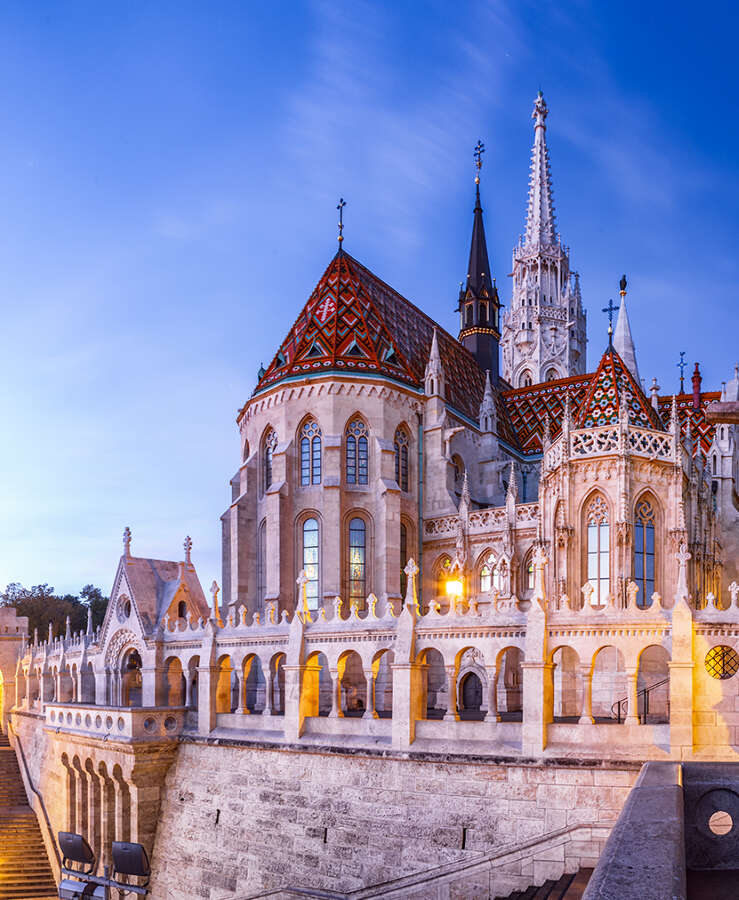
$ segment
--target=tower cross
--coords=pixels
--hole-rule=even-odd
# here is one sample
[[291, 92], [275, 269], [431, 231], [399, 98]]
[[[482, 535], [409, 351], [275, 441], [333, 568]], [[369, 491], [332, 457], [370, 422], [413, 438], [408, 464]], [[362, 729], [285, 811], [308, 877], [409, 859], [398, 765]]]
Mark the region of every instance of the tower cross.
[[687, 365], [684, 358], [685, 356], [685, 351], [680, 351], [680, 360], [676, 365], [680, 370], [680, 394], [684, 393], [684, 371]]
[[340, 246], [343, 241], [343, 208], [347, 205], [342, 197], [337, 205], [337, 209], [339, 212], [339, 233], [338, 240]]
[[609, 348], [613, 347], [612, 346], [612, 340], [613, 330], [612, 323], [613, 313], [618, 310], [618, 307], [613, 304], [612, 298], [610, 298], [608, 306], [602, 309], [602, 313], [603, 312], [608, 314], [609, 322], [608, 330], [609, 344]]
[[484, 143], [480, 140], [478, 140], [473, 152], [476, 168], [478, 170], [478, 174], [482, 166], [482, 155], [485, 151], [485, 147]]

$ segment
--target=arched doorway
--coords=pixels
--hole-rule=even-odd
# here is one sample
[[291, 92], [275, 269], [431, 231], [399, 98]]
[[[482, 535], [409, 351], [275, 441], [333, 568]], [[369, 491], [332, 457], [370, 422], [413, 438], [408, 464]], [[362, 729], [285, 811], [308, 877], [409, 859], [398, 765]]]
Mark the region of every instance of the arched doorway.
[[474, 672], [469, 672], [463, 677], [460, 688], [460, 697], [462, 709], [469, 711], [480, 711], [482, 706], [483, 692], [481, 680]]
[[122, 684], [122, 705], [130, 707], [140, 707], [142, 703], [142, 662], [138, 649], [132, 648], [126, 652], [123, 658], [121, 670]]

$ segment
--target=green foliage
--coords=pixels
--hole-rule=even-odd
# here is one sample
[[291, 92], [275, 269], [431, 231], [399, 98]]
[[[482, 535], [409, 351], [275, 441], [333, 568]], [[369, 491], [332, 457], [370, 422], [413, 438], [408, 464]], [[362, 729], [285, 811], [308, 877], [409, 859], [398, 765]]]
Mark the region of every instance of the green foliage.
[[51, 623], [54, 637], [64, 635], [66, 628], [66, 620], [69, 615], [71, 632], [86, 630], [88, 609], [92, 610], [93, 629], [97, 627], [103, 622], [109, 598], [105, 597], [100, 589], [89, 584], [83, 587], [78, 596], [68, 594], [61, 596], [54, 594], [54, 588], [45, 583], [27, 588], [18, 583], [10, 583], [0, 595], [0, 606], [14, 607], [18, 615], [28, 617], [29, 621], [29, 637], [33, 637], [34, 630], [38, 628], [39, 640], [45, 640], [48, 635], [49, 623]]

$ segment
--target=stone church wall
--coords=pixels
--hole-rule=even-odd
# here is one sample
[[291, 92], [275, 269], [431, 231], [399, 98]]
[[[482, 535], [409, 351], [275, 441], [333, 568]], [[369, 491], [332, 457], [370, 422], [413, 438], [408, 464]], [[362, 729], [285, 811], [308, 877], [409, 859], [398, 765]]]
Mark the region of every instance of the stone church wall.
[[[275, 749], [268, 746], [219, 745], [188, 741], [181, 745], [166, 780], [153, 861], [153, 898], [201, 897], [216, 900], [289, 885], [321, 889], [350, 890], [426, 870], [508, 844], [520, 842], [579, 822], [613, 824], [638, 773], [638, 763], [608, 766], [494, 764], [478, 762], [443, 762], [420, 754], [412, 758], [357, 752]], [[583, 846], [583, 865], [600, 849]]]

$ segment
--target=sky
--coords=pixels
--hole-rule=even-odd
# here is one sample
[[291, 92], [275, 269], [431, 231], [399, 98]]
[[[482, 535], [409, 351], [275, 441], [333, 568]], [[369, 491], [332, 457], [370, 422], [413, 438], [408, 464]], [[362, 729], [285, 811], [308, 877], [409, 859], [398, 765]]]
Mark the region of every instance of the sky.
[[589, 321], [588, 365], [593, 370], [607, 342], [604, 308], [627, 273], [629, 309], [641, 375], [668, 394], [677, 390], [679, 352], [700, 363], [706, 390], [731, 378], [739, 352], [736, 292], [739, 237], [735, 39], [739, 12], [720, 1], [705, 15], [686, 2], [365, 2], [42, 2], [0, 6], [0, 378], [0, 584], [47, 582], [63, 593], [93, 582], [109, 592], [120, 554], [123, 528], [131, 526], [133, 554], [178, 560], [188, 533], [202, 584], [220, 579], [220, 516], [229, 504], [228, 483], [240, 463], [236, 413], [252, 392], [260, 362], [268, 363], [336, 250], [337, 198], [345, 197], [345, 249], [454, 333], [457, 286], [466, 273], [474, 198], [472, 150], [479, 138], [487, 144], [481, 186], [491, 264], [505, 303], [510, 296], [511, 251], [524, 226], [534, 97], [541, 87], [551, 111], [547, 123], [558, 227], [580, 279]]

